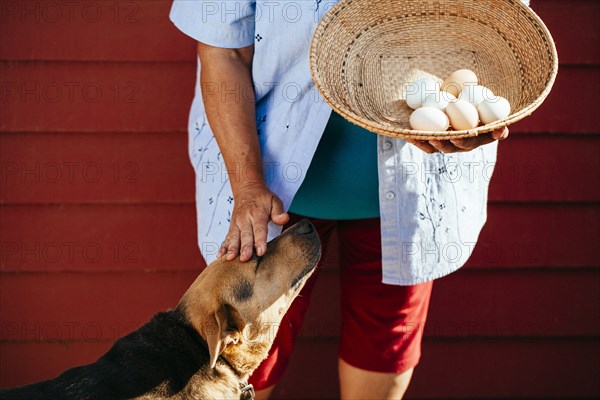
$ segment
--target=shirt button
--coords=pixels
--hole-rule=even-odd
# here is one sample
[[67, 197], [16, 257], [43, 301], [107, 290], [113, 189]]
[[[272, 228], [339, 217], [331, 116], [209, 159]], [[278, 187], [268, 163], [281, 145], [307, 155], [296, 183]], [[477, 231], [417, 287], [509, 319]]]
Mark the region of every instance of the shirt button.
[[395, 198], [395, 193], [391, 191], [390, 191], [386, 193], [385, 196], [386, 199], [391, 200]]
[[391, 142], [389, 141], [385, 141], [383, 144], [384, 151], [385, 150], [389, 150], [393, 148], [391, 147], [393, 147]]

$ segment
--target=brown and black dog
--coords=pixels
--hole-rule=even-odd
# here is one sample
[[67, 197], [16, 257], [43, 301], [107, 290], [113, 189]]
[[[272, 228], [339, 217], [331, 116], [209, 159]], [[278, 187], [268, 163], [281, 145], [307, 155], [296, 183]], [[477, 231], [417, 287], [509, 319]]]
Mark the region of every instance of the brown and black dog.
[[283, 316], [314, 269], [320, 257], [321, 250], [319, 237], [309, 220], [302, 220], [284, 231], [280, 236], [268, 243], [266, 254], [262, 257], [253, 256], [248, 262], [216, 260], [203, 271], [183, 296], [176, 308], [156, 314], [148, 323], [132, 333], [118, 340], [108, 352], [94, 363], [68, 370], [54, 379], [15, 389], [0, 391], [0, 400], [88, 400], [145, 399], [244, 399], [253, 392], [244, 388], [246, 379], [266, 357]]

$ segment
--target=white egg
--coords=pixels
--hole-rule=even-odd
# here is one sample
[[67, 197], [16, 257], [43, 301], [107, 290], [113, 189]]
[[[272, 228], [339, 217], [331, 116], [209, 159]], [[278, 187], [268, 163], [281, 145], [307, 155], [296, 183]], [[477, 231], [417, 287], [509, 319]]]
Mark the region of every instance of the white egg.
[[470, 103], [465, 100], [458, 99], [449, 103], [446, 109], [446, 112], [449, 118], [450, 123], [455, 130], [468, 130], [477, 127], [479, 120], [479, 116], [476, 108]]
[[459, 94], [467, 84], [476, 85], [478, 84], [478, 79], [476, 75], [473, 71], [466, 69], [462, 69], [454, 72], [445, 79], [441, 87], [441, 91], [446, 91], [452, 94], [457, 97]]
[[437, 108], [429, 107], [422, 107], [412, 112], [410, 119], [410, 124], [413, 129], [425, 131], [444, 131], [448, 129], [449, 125], [449, 119], [445, 113]]
[[439, 84], [435, 80], [428, 78], [420, 79], [413, 82], [408, 83], [406, 87], [406, 101], [409, 107], [413, 109], [417, 109], [421, 107], [427, 95], [437, 93], [439, 90]]
[[427, 95], [423, 103], [422, 107], [430, 107], [437, 108], [445, 112], [447, 106], [450, 101], [456, 100], [456, 97], [448, 92], [440, 91], [435, 94], [431, 94]]
[[507, 118], [510, 114], [511, 110], [511, 106], [507, 99], [497, 96], [496, 97], [482, 101], [477, 108], [481, 120], [484, 124], [488, 124], [493, 122]]
[[467, 84], [463, 89], [460, 94], [458, 98], [468, 101], [476, 107], [485, 99], [491, 99], [495, 96], [492, 91], [484, 86], [478, 85]]

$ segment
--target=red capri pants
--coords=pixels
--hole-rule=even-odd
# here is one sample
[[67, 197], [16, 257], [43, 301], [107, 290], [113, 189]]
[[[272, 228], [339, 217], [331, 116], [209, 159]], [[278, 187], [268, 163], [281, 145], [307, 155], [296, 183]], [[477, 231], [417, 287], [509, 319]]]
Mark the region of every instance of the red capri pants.
[[[379, 218], [348, 220], [331, 220], [308, 218], [318, 231], [322, 245], [322, 254], [326, 253], [326, 245], [333, 231], [337, 229], [339, 240], [339, 252], [341, 288], [341, 326], [339, 350], [339, 357], [349, 364], [361, 369], [389, 373], [401, 373], [417, 365], [421, 354], [421, 342], [428, 309], [433, 281], [411, 286], [397, 286], [382, 284], [380, 225]], [[319, 273], [318, 267], [302, 290], [300, 296], [290, 307], [279, 330], [268, 357], [251, 376], [250, 381], [258, 391], [274, 385], [281, 379], [292, 353], [294, 342], [300, 331], [305, 313], [308, 307], [310, 296]], [[305, 217], [290, 213], [290, 221], [286, 227]]]

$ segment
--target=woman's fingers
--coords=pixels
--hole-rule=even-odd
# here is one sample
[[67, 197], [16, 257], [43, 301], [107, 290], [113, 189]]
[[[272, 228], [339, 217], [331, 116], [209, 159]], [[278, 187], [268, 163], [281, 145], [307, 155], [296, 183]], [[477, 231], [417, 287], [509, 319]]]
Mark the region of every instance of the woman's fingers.
[[452, 153], [460, 151], [463, 151], [455, 146], [454, 145], [454, 144], [447, 140], [432, 140], [428, 142], [438, 151], [445, 153]]
[[507, 138], [509, 134], [507, 126], [491, 132], [473, 137], [460, 139], [440, 140], [432, 140], [428, 141], [416, 140], [406, 140], [410, 143], [429, 154], [438, 152], [449, 153], [463, 152], [470, 151], [481, 146], [497, 140], [503, 140]]
[[509, 135], [509, 129], [506, 127], [502, 127], [504, 128], [501, 128], [492, 132], [491, 135], [495, 140], [502, 140], [506, 139]]
[[[262, 237], [262, 229], [257, 226], [260, 224], [253, 224], [248, 222], [237, 224], [232, 221], [230, 230], [217, 255], [217, 259], [225, 255], [226, 260], [233, 260], [239, 255], [241, 261], [246, 261], [252, 257], [253, 250], [255, 242], [254, 237], [255, 237], [254, 230]], [[262, 242], [266, 242], [266, 234], [265, 232]]]
[[[230, 235], [230, 233], [228, 233], [225, 239], [222, 243], [220, 248], [216, 256], [218, 258], [220, 258], [226, 254], [227, 254], [228, 248], [228, 243]], [[231, 228], [230, 226], [230, 230], [231, 232]]]
[[273, 195], [271, 198], [271, 210], [270, 215], [273, 222], [279, 225], [285, 225], [289, 220], [289, 214], [284, 212], [283, 204], [281, 200], [277, 196]]
[[240, 261], [245, 261], [249, 260], [252, 256], [254, 245], [254, 237], [252, 223], [249, 221], [243, 221], [240, 225], [240, 233], [241, 245], [239, 255], [240, 253]]
[[509, 129], [505, 127], [494, 131], [479, 135], [475, 137], [466, 138], [460, 139], [455, 139], [449, 140], [454, 146], [463, 151], [469, 151], [481, 146], [488, 144], [497, 140], [503, 140], [507, 138], [509, 133]]
[[226, 238], [221, 245], [220, 249], [219, 250], [216, 255], [216, 258], [219, 259], [225, 254], [227, 253], [227, 238]]
[[226, 257], [226, 260], [231, 260], [238, 256], [240, 245], [240, 231], [237, 224], [232, 224], [223, 246], [222, 249], [224, 250], [223, 253]]
[[258, 256], [263, 256], [266, 250], [267, 242], [268, 220], [265, 216], [262, 216], [254, 220], [252, 225], [254, 238], [254, 245], [256, 252]]
[[258, 256], [262, 256], [266, 253], [267, 244], [268, 224], [270, 220], [279, 225], [285, 225], [289, 220], [289, 214], [283, 211], [283, 204], [280, 199], [268, 190], [259, 189], [245, 192], [236, 201], [229, 231], [217, 254], [217, 259], [226, 256], [226, 260], [233, 260], [239, 255], [241, 261], [246, 261], [252, 258], [255, 249]]
[[457, 148], [463, 151], [469, 151], [474, 149], [482, 145], [488, 144], [496, 140], [488, 134], [484, 134], [474, 137], [458, 139], [453, 139], [449, 141]]
[[426, 141], [416, 140], [408, 140], [406, 141], [415, 146], [421, 150], [429, 154], [435, 153], [439, 151]]

